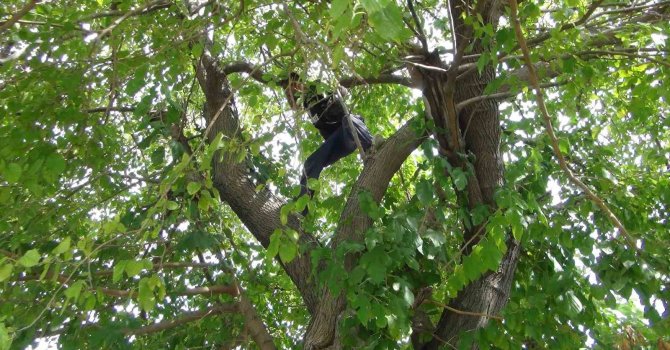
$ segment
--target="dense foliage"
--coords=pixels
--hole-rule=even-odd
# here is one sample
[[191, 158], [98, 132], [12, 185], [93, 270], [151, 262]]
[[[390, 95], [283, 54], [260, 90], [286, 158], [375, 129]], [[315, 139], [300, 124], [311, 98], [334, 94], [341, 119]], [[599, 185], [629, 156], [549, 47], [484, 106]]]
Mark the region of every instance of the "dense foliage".
[[[466, 10], [451, 18], [459, 6], [435, 0], [399, 2], [389, 0], [272, 2], [268, 0], [216, 1], [57, 1], [11, 0], [0, 3], [0, 349], [52, 344], [65, 348], [313, 348], [309, 341], [324, 300], [338, 299], [336, 348], [429, 348], [433, 344], [487, 349], [670, 348], [670, 104], [670, 4], [666, 1], [522, 1], [518, 14], [536, 69], [529, 73], [507, 4], [484, 0], [464, 2]], [[320, 89], [349, 86], [348, 108], [363, 117], [376, 140], [372, 156], [351, 155], [323, 172], [315, 199], [297, 198], [302, 161], [323, 142], [305, 114], [291, 109], [279, 83], [290, 71], [321, 82]], [[460, 114], [463, 147], [448, 148], [444, 140], [449, 131], [436, 116], [451, 113], [425, 107], [427, 90], [412, 71], [421, 71], [424, 83], [437, 76], [456, 78], [455, 93], [444, 92]], [[491, 155], [472, 142], [467, 133], [500, 134]], [[401, 156], [393, 148], [411, 147], [389, 174], [388, 189], [375, 167]], [[494, 277], [512, 282], [489, 287], [496, 292], [475, 294], [467, 287]], [[488, 309], [462, 310], [468, 293], [473, 299], [501, 298]], [[557, 138], [549, 136], [535, 93], [543, 94]], [[482, 171], [487, 164], [501, 168], [488, 197]], [[561, 153], [574, 175], [597, 196], [589, 197], [556, 160]], [[485, 108], [498, 122], [486, 131], [476, 122]], [[402, 146], [394, 141], [405, 123], [412, 136]], [[448, 315], [480, 320], [475, 327], [447, 319]], [[478, 178], [484, 196], [477, 202], [471, 188]], [[440, 330], [457, 330], [458, 340], [440, 338]], [[527, 84], [536, 72], [543, 90], [535, 91]], [[478, 85], [480, 98], [458, 95]], [[252, 185], [247, 192], [235, 192], [244, 178]], [[308, 289], [320, 299], [311, 304]], [[271, 198], [256, 206], [256, 198]]]

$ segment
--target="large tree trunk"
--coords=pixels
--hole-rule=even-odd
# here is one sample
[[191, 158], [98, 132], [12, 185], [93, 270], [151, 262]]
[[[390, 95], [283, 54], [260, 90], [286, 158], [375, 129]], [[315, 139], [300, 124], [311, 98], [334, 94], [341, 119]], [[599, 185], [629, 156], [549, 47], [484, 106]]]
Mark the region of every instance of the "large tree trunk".
[[[447, 81], [456, 78], [456, 74], [448, 75], [448, 79], [431, 76], [425, 77], [424, 95], [429, 103], [434, 118], [445, 118], [443, 125], [458, 125], [459, 134], [462, 138], [459, 143], [454, 140], [449, 141], [450, 135], [441, 135], [444, 147], [452, 147], [451, 151], [473, 155], [468, 159], [473, 159], [474, 176], [470, 177], [466, 188], [467, 202], [461, 204], [471, 208], [481, 205], [486, 205], [492, 209], [496, 207], [494, 193], [503, 183], [504, 170], [500, 148], [500, 138], [501, 132], [498, 105], [498, 101], [494, 99], [486, 99], [466, 107], [458, 112], [456, 121], [451, 120], [454, 113], [449, 113], [449, 103], [456, 105], [460, 102], [482, 95], [485, 88], [495, 77], [495, 68], [489, 65], [485, 67], [481, 73], [475, 71], [465, 75], [458, 81]], [[497, 271], [486, 274], [468, 285], [453, 299], [447, 304], [454, 309], [485, 315], [497, 315], [506, 304], [519, 254], [519, 245], [510, 237], [507, 242], [507, 250]], [[445, 309], [442, 314], [433, 334], [433, 339], [424, 345], [422, 349], [436, 349], [448, 343], [454, 346], [458, 345], [460, 333], [483, 327], [488, 323], [488, 318], [457, 313]], [[454, 24], [456, 47], [460, 50], [471, 45], [469, 28], [462, 20], [461, 13], [472, 8], [470, 3], [453, 2], [451, 7]], [[481, 14], [484, 21], [496, 27], [499, 15], [498, 5], [494, 0], [476, 3], [475, 11]], [[465, 251], [478, 241], [478, 237], [473, 237], [482, 227], [474, 227], [467, 231], [464, 223]], [[446, 156], [452, 165], [464, 167], [468, 165], [462, 160], [446, 151]], [[482, 53], [486, 49], [476, 40], [468, 55]], [[432, 94], [436, 91], [442, 91], [446, 95], [438, 99]], [[435, 71], [423, 71], [424, 75], [436, 75]], [[456, 52], [457, 61], [462, 56], [463, 52]], [[452, 149], [460, 145], [461, 149]]]
[[[494, 192], [503, 182], [503, 166], [500, 151], [500, 124], [497, 101], [491, 99], [472, 104], [457, 113], [455, 107], [459, 102], [482, 95], [484, 88], [495, 76], [494, 67], [488, 66], [482, 72], [465, 75], [461, 81], [455, 81], [457, 68], [449, 70], [449, 75], [432, 70], [421, 70], [424, 83], [423, 88], [428, 114], [440, 128], [434, 134], [440, 145], [441, 154], [454, 166], [474, 169], [465, 191], [459, 194], [460, 204], [472, 208], [482, 205], [495, 209]], [[331, 249], [345, 241], [361, 241], [361, 233], [373, 224], [369, 218], [361, 213], [357, 193], [361, 190], [369, 191], [378, 203], [384, 194], [392, 177], [412, 151], [419, 145], [425, 136], [416, 135], [408, 123], [370, 156], [344, 208], [340, 222], [331, 242]], [[329, 291], [319, 287], [312, 276], [310, 251], [319, 246], [319, 242], [301, 230], [299, 217], [291, 216], [287, 225], [299, 232], [303, 253], [290, 263], [281, 265], [297, 287], [312, 317], [304, 337], [304, 349], [318, 349], [337, 347], [336, 332], [338, 319], [346, 306], [345, 297], [332, 295]], [[268, 191], [256, 192], [243, 165], [234, 161], [235, 157], [224, 153], [221, 160], [214, 160], [213, 167], [214, 183], [222, 198], [239, 217], [253, 235], [266, 247], [274, 229], [281, 227], [279, 210], [285, 202]], [[499, 313], [507, 300], [518, 255], [518, 246], [510, 238], [507, 252], [498, 271], [483, 276], [466, 287], [448, 304], [455, 309], [490, 315]], [[207, 136], [211, 141], [219, 132], [230, 138], [238, 137], [239, 126], [225, 72], [218, 68], [213, 59], [205, 56], [199, 68], [198, 79], [206, 96], [205, 116], [209, 126]], [[459, 333], [485, 326], [488, 318], [453, 313], [445, 309], [430, 341], [419, 346], [428, 349], [438, 348], [446, 341], [457, 345]], [[470, 44], [470, 30], [460, 19], [460, 12], [471, 8], [469, 4], [455, 3], [452, 7], [459, 53], [453, 67], [457, 66], [465, 48]], [[477, 9], [485, 20], [495, 24], [498, 16], [495, 2], [478, 2]], [[465, 231], [465, 251], [478, 240], [473, 236], [480, 231], [478, 226]], [[446, 68], [437, 55], [429, 55], [426, 64]], [[357, 263], [358, 256], [352, 255], [346, 258], [345, 266], [349, 269]], [[467, 54], [483, 52], [485, 48], [475, 42], [474, 51]], [[459, 156], [463, 154], [471, 155], [472, 164]]]

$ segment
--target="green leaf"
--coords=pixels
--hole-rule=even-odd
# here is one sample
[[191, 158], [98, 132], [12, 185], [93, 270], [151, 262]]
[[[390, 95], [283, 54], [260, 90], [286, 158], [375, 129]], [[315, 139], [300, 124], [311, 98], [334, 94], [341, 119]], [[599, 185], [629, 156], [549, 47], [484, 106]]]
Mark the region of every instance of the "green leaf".
[[427, 180], [423, 179], [417, 183], [416, 188], [417, 197], [422, 204], [426, 205], [432, 202], [433, 196], [433, 187]]
[[204, 50], [202, 43], [198, 42], [197, 42], [192, 45], [191, 46], [191, 52], [193, 57], [195, 58], [199, 58], [202, 54]]
[[464, 190], [467, 185], [467, 175], [462, 169], [458, 168], [453, 168], [451, 172], [451, 175], [454, 182], [454, 184], [459, 191], [460, 191]]
[[379, 284], [384, 281], [386, 277], [386, 273], [390, 259], [383, 249], [379, 246], [370, 251], [365, 253], [361, 260], [361, 262], [365, 264], [371, 282], [375, 284]]
[[276, 229], [270, 237], [270, 242], [266, 251], [266, 258], [271, 259], [273, 259], [279, 252], [281, 240], [282, 233], [280, 229]]
[[288, 220], [288, 216], [291, 212], [294, 207], [295, 203], [293, 202], [289, 202], [281, 207], [280, 210], [280, 221], [282, 225], [287, 225]]
[[154, 165], [158, 166], [162, 164], [163, 164], [165, 157], [165, 149], [163, 148], [157, 148], [152, 152], [151, 156], [151, 160]]
[[[468, 281], [473, 281], [480, 277], [484, 271], [483, 266], [480, 259], [478, 259], [472, 255], [468, 256], [463, 259], [463, 270], [464, 274]], [[481, 247], [478, 248], [481, 250]]]
[[10, 337], [8, 330], [5, 325], [4, 322], [0, 322], [0, 350], [8, 350], [11, 348], [12, 342], [12, 337]]
[[411, 306], [414, 302], [415, 298], [410, 288], [410, 286], [405, 283], [403, 283], [402, 288], [402, 296], [406, 306]]
[[71, 241], [70, 237], [67, 237], [53, 249], [52, 252], [55, 255], [59, 255], [64, 253], [67, 252], [70, 248]]
[[436, 231], [432, 229], [427, 229], [425, 235], [425, 237], [429, 239], [432, 243], [433, 245], [437, 247], [442, 246], [445, 242], [446, 244], [446, 238], [444, 234], [444, 233]]
[[331, 18], [336, 19], [343, 14], [345, 10], [346, 10], [350, 3], [350, 0], [333, 0], [331, 4], [330, 11], [329, 11]]
[[168, 201], [166, 205], [167, 209], [173, 211], [179, 209], [179, 204], [177, 202], [173, 201]]
[[14, 184], [18, 182], [18, 181], [21, 177], [22, 173], [22, 169], [20, 165], [16, 163], [11, 163], [7, 165], [8, 166], [4, 169], [3, 176], [9, 184]]
[[128, 95], [131, 96], [135, 95], [140, 89], [146, 85], [145, 75], [147, 71], [148, 66], [143, 66], [135, 72], [134, 77], [130, 80], [126, 86], [125, 90]]
[[127, 260], [123, 260], [118, 262], [114, 265], [113, 270], [112, 280], [114, 283], [119, 282], [121, 278], [128, 262]]
[[189, 195], [193, 195], [197, 193], [202, 188], [202, 184], [198, 182], [190, 182], [187, 186], [187, 191]]
[[375, 30], [376, 34], [385, 39], [400, 42], [409, 37], [411, 34], [404, 24], [403, 19], [402, 11], [395, 2], [381, 0], [362, 0], [361, 4], [368, 14], [368, 21]]
[[136, 260], [129, 260], [131, 261], [127, 261], [127, 263], [125, 267], [125, 271], [128, 276], [131, 277], [135, 276], [141, 273], [143, 269], [144, 269], [146, 265], [144, 260], [134, 261]]
[[149, 278], [144, 277], [140, 281], [138, 291], [138, 302], [142, 310], [147, 311], [151, 311], [154, 307], [156, 303], [156, 299], [154, 293], [153, 294], [154, 287], [151, 282]]
[[[198, 208], [201, 212], [205, 213], [209, 211], [209, 207], [211, 206], [211, 197], [203, 195], [198, 201]], [[206, 194], [207, 191], [202, 192]]]
[[506, 215], [512, 227], [512, 231], [514, 238], [518, 241], [520, 241], [524, 232], [524, 227], [522, 221], [521, 213], [517, 210], [512, 209], [508, 211]]
[[351, 304], [354, 309], [356, 309], [356, 313], [357, 317], [364, 326], [370, 321], [371, 317], [371, 304], [368, 298], [364, 295], [358, 294], [353, 300]]
[[490, 55], [486, 54], [482, 54], [477, 61], [476, 64], [478, 72], [480, 72], [481, 73], [485, 67], [490, 61]]
[[565, 155], [569, 153], [570, 151], [570, 145], [568, 140], [564, 138], [560, 138], [562, 139], [559, 139], [559, 148], [561, 152]]
[[12, 264], [7, 263], [0, 266], [0, 282], [7, 280], [10, 277], [14, 267]]
[[43, 175], [45, 180], [52, 183], [56, 181], [61, 174], [65, 171], [66, 167], [66, 163], [64, 158], [60, 154], [56, 153], [51, 153], [48, 157], [45, 162], [43, 169]]
[[287, 263], [291, 262], [296, 256], [297, 254], [297, 244], [291, 241], [282, 241], [282, 243], [279, 247], [279, 255], [282, 262]]
[[40, 259], [40, 255], [37, 249], [34, 249], [27, 251], [18, 261], [19, 264], [25, 267], [32, 267], [38, 264]]
[[65, 297], [69, 300], [73, 300], [76, 303], [81, 293], [84, 286], [84, 281], [79, 280], [75, 282], [68, 287], [64, 292]]
[[377, 204], [374, 200], [369, 192], [360, 192], [358, 196], [359, 200], [359, 204], [363, 212], [367, 214], [370, 218], [374, 219], [378, 219], [382, 217], [383, 211]]

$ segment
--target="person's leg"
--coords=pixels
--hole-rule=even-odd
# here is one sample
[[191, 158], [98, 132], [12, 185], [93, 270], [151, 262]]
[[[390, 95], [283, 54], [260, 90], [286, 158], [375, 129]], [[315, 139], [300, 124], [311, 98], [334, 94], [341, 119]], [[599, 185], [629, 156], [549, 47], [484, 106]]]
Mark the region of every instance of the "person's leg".
[[307, 179], [312, 178], [318, 178], [323, 169], [355, 151], [356, 147], [355, 143], [351, 140], [351, 135], [345, 135], [345, 130], [339, 127], [317, 150], [308, 157], [304, 165], [304, 170], [301, 179], [301, 188], [300, 197], [307, 192], [311, 197], [313, 192], [307, 188]]
[[[351, 122], [357, 134], [359, 140], [364, 151], [367, 152], [372, 145], [372, 136], [363, 121], [359, 116], [351, 114], [347, 117], [351, 118]], [[353, 137], [353, 133], [350, 131], [350, 127], [349, 122], [346, 116], [342, 123], [346, 131], [347, 142], [353, 142], [354, 150], [357, 146]]]

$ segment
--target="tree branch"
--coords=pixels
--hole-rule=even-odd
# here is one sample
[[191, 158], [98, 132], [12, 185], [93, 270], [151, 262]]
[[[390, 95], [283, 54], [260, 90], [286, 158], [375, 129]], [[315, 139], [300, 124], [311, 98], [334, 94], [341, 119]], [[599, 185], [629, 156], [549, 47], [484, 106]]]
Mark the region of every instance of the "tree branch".
[[[178, 296], [183, 296], [206, 295], [210, 296], [222, 294], [226, 294], [232, 296], [236, 296], [239, 294], [237, 289], [235, 286], [227, 285], [212, 285], [214, 286], [197, 287], [175, 292], [168, 293], [169, 295]], [[98, 288], [102, 293], [109, 296], [118, 297], [129, 297], [133, 298], [137, 295], [136, 291], [123, 290], [104, 288]], [[91, 289], [92, 293], [96, 291], [96, 289]]]
[[[279, 262], [299, 290], [309, 312], [315, 312], [318, 299], [319, 288], [311, 275], [311, 261], [310, 252], [321, 245], [316, 239], [302, 230], [298, 216], [290, 215], [285, 226], [280, 219], [280, 209], [286, 203], [267, 189], [257, 192], [255, 184], [251, 183], [247, 167], [237, 162], [234, 154], [224, 153], [213, 158], [221, 161], [213, 161], [213, 181], [223, 201], [227, 203], [258, 241], [267, 248], [270, 242], [270, 238], [275, 230], [289, 228], [299, 233], [298, 243], [304, 253], [287, 263]], [[205, 54], [199, 64], [198, 79], [206, 98], [205, 115], [208, 125], [207, 137], [211, 143], [219, 133], [228, 139], [239, 138], [240, 130], [238, 118], [231, 102], [233, 94], [229, 87], [224, 69], [219, 69], [214, 59]]]
[[501, 316], [485, 314], [486, 313], [473, 312], [461, 310], [452, 307], [446, 304], [437, 301], [433, 299], [429, 299], [427, 302], [438, 306], [448, 310], [456, 314], [467, 316], [480, 317], [494, 319], [499, 321], [503, 321], [503, 318]]
[[[357, 181], [353, 187], [341, 215], [337, 231], [332, 240], [333, 250], [340, 244], [349, 241], [361, 241], [362, 235], [372, 224], [372, 220], [361, 211], [358, 194], [364, 191], [369, 192], [378, 204], [389, 186], [390, 180], [407, 158], [427, 137], [425, 130], [418, 132], [413, 127], [416, 118], [409, 121], [377, 149], [372, 151], [366, 160], [364, 168]], [[323, 291], [317, 312], [313, 315], [304, 338], [304, 349], [321, 349], [332, 344], [334, 340], [337, 320], [345, 305], [345, 298], [342, 294], [338, 296], [332, 295], [328, 289]], [[350, 269], [356, 262], [358, 256], [348, 255], [345, 262], [345, 268]]]
[[[155, 271], [166, 269], [187, 268], [205, 268], [217, 266], [213, 264], [207, 264], [184, 262], [167, 262], [160, 264], [155, 264], [152, 266], [152, 270]], [[30, 275], [20, 276], [14, 281], [26, 281], [39, 280], [41, 275], [36, 274], [32, 274]], [[93, 272], [93, 276], [108, 276], [113, 274], [113, 270], [109, 269], [110, 270], [105, 270]], [[58, 275], [55, 279], [68, 281], [69, 279], [66, 275]], [[44, 277], [44, 279], [54, 278], [54, 275], [52, 271], [49, 271]]]
[[528, 67], [530, 83], [535, 91], [536, 99], [537, 104], [544, 121], [546, 130], [551, 142], [554, 153], [558, 160], [560, 167], [568, 177], [572, 183], [582, 190], [591, 201], [602, 210], [613, 225], [618, 228], [619, 232], [625, 239], [632, 250], [639, 251], [634, 241], [624, 226], [603, 200], [596, 194], [584, 183], [574, 175], [560, 149], [558, 139], [555, 133], [552, 125], [551, 118], [545, 104], [543, 92], [531, 58], [529, 49], [524, 38], [518, 17], [517, 0], [509, 0], [511, 21], [517, 38], [518, 44], [522, 51], [527, 68]]
[[[581, 18], [574, 22], [564, 24], [560, 27], [559, 31], [563, 31], [575, 28], [580, 25], [586, 23], [594, 12], [598, 7], [604, 0], [595, 0], [589, 7]], [[528, 41], [528, 45], [536, 45], [550, 38], [552, 32], [548, 31], [535, 37]], [[514, 51], [520, 48], [520, 44], [516, 44], [518, 45], [511, 51]]]
[[150, 325], [135, 329], [127, 329], [122, 332], [128, 335], [133, 335], [137, 336], [146, 335], [174, 328], [184, 324], [200, 320], [206, 317], [220, 314], [238, 312], [238, 305], [234, 303], [227, 303], [221, 305], [215, 306], [205, 310], [200, 311], [186, 312], [174, 319], [160, 322]]
[[172, 6], [172, 2], [164, 0], [157, 0], [145, 4], [127, 12], [117, 19], [108, 27], [101, 31], [99, 35], [96, 38], [96, 40], [100, 40], [107, 35], [114, 29], [124, 21], [130, 17], [135, 16], [153, 11], [157, 9], [166, 8]]
[[4, 21], [4, 23], [0, 24], [0, 33], [1, 33], [14, 24], [18, 21], [35, 7], [42, 0], [31, 0], [22, 7], [22, 8], [11, 16], [8, 20]]
[[[413, 84], [409, 78], [400, 75], [392, 74], [383, 74], [376, 77], [365, 77], [365, 78], [353, 76], [340, 79], [339, 84], [344, 87], [349, 88], [362, 85], [381, 84], [395, 84], [410, 87], [416, 87], [416, 84]], [[226, 75], [237, 73], [245, 73], [255, 80], [263, 84], [268, 84], [272, 81], [278, 82], [279, 81], [278, 77], [270, 77], [258, 66], [248, 62], [242, 61], [238, 61], [227, 64], [220, 70]]]
[[426, 54], [429, 52], [426, 36], [421, 23], [416, 12], [413, 4], [413, 0], [407, 0], [407, 4], [416, 26], [416, 30], [418, 34], [418, 38], [422, 45], [423, 52]]
[[79, 22], [95, 19], [109, 17], [114, 17], [125, 16], [124, 20], [130, 17], [142, 15], [146, 14], [162, 9], [167, 8], [173, 5], [173, 2], [159, 0], [141, 7], [137, 10], [132, 10], [128, 12], [117, 10], [97, 13], [81, 18]]
[[97, 113], [110, 111], [121, 112], [131, 112], [135, 111], [135, 107], [126, 107], [120, 106], [122, 107], [100, 107], [88, 109], [87, 108], [86, 113]]

